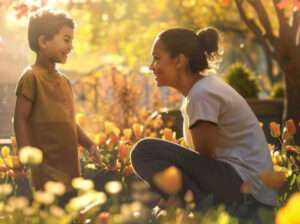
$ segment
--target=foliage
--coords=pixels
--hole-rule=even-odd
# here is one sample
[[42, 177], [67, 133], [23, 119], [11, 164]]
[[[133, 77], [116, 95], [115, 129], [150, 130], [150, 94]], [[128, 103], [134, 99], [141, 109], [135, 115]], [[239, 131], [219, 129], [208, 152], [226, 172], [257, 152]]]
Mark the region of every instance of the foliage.
[[274, 84], [273, 84], [271, 89], [270, 92], [270, 96], [275, 99], [278, 98], [282, 98], [284, 97], [285, 89], [283, 83], [284, 82], [278, 82]]
[[224, 78], [228, 84], [229, 84], [241, 95], [245, 98], [256, 98], [258, 97], [259, 89], [257, 82], [253, 73], [242, 64], [241, 63], [237, 63], [232, 65], [228, 68], [228, 70], [224, 76]]

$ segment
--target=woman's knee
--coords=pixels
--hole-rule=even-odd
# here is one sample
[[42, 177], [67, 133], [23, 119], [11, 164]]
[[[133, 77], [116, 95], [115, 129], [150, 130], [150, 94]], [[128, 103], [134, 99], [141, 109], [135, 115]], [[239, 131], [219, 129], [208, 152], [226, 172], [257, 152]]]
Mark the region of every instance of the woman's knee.
[[134, 145], [132, 150], [130, 156], [132, 163], [133, 163], [140, 158], [144, 157], [145, 153], [146, 153], [151, 150], [152, 147], [153, 149], [153, 145], [155, 141], [155, 139], [149, 138], [145, 138], [140, 140]]

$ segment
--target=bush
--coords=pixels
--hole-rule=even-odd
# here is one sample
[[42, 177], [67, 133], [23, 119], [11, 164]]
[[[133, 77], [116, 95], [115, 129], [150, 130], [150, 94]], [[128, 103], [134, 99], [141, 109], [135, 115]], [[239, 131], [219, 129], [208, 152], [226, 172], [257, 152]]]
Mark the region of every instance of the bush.
[[258, 98], [259, 88], [257, 81], [253, 73], [241, 63], [236, 63], [232, 65], [231, 65], [225, 74], [224, 78], [226, 82], [230, 85], [241, 95], [245, 98]]
[[284, 97], [284, 91], [285, 91], [284, 87], [283, 82], [278, 82], [274, 84], [271, 89], [270, 94], [270, 95], [273, 99], [282, 98]]

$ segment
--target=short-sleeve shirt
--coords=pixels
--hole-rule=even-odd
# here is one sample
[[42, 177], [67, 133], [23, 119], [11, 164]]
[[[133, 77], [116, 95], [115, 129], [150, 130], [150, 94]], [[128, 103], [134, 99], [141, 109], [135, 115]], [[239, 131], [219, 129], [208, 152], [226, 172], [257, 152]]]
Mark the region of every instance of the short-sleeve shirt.
[[216, 159], [230, 164], [237, 172], [243, 180], [251, 183], [251, 194], [260, 202], [270, 205], [276, 205], [276, 192], [266, 187], [258, 177], [261, 172], [273, 170], [272, 162], [267, 143], [263, 132], [255, 115], [247, 103], [234, 89], [219, 78], [214, 75], [209, 75], [198, 81], [194, 84], [185, 98], [181, 109], [184, 120], [183, 127], [184, 138], [188, 146], [195, 151], [193, 143], [190, 129], [196, 122], [201, 120], [215, 123], [217, 126], [217, 134], [218, 136], [216, 150]]
[[16, 95], [24, 97], [32, 102], [32, 109], [28, 120], [29, 136], [31, 145], [42, 150], [43, 156], [43, 160], [42, 164], [35, 168], [32, 173], [34, 187], [41, 190], [47, 181], [56, 181], [64, 183], [69, 191], [71, 188], [71, 180], [80, 175], [79, 160], [77, 147], [78, 143], [77, 136], [77, 129], [74, 116], [74, 111], [73, 94], [70, 82], [65, 76], [59, 73], [49, 74], [45, 68], [34, 65], [26, 68], [21, 76], [17, 85]]

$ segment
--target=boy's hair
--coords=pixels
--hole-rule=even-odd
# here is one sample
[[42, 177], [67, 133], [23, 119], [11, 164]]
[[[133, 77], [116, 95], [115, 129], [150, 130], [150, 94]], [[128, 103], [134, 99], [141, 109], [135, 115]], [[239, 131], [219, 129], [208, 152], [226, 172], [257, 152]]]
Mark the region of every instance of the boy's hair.
[[30, 19], [28, 29], [28, 39], [30, 48], [37, 53], [39, 52], [39, 45], [38, 40], [40, 36], [44, 35], [47, 40], [51, 40], [54, 36], [56, 34], [65, 26], [67, 26], [73, 29], [74, 29], [75, 25], [74, 20], [67, 14], [63, 12], [55, 11], [48, 9], [40, 9], [30, 17]]

